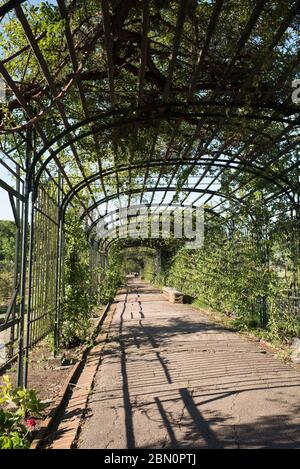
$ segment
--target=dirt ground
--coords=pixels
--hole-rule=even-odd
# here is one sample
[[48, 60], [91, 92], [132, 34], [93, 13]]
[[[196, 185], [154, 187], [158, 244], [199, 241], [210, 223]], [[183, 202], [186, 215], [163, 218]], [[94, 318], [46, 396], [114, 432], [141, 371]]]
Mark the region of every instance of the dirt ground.
[[[64, 384], [72, 366], [80, 359], [84, 346], [82, 345], [72, 349], [61, 349], [60, 354], [70, 363], [62, 367], [60, 359], [53, 359], [53, 352], [47, 340], [44, 340], [36, 345], [30, 353], [28, 381], [28, 388], [36, 390], [40, 399], [49, 403], [48, 411], [51, 409]], [[4, 375], [8, 375], [12, 383], [16, 385], [17, 367], [16, 361], [7, 369], [0, 373], [0, 385]], [[99, 307], [91, 320], [91, 332], [92, 332], [104, 307]]]
[[[58, 362], [52, 360], [53, 354], [50, 347], [45, 341], [36, 346], [30, 356], [28, 382], [28, 388], [36, 390], [40, 399], [44, 401], [51, 402], [57, 397], [69, 371], [70, 366], [64, 367], [60, 366]], [[8, 375], [14, 385], [16, 385], [17, 363], [15, 363], [9, 368], [2, 372], [0, 378], [0, 385], [4, 375]]]

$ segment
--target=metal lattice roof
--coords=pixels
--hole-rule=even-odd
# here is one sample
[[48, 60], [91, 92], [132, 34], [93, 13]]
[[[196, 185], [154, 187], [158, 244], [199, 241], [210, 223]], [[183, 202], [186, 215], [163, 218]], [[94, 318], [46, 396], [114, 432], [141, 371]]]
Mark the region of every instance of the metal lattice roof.
[[[73, 203], [79, 203], [92, 231], [101, 217], [101, 207], [109, 201], [124, 196], [128, 205], [138, 201], [147, 204], [205, 204], [218, 213], [226, 212], [228, 199], [241, 204], [251, 200], [256, 191], [266, 191], [266, 204], [280, 200], [280, 207], [296, 207], [299, 202], [299, 163], [298, 156], [299, 106], [291, 101], [292, 81], [299, 76], [299, 34], [300, 1], [208, 1], [188, 0], [176, 1], [144, 0], [58, 1], [36, 6], [36, 2], [11, 0], [0, 7], [1, 44], [0, 49], [0, 73], [7, 85], [6, 102], [0, 109], [1, 163], [12, 176], [24, 181], [27, 175], [30, 190], [36, 190], [39, 183], [51, 180], [57, 186], [59, 173], [64, 181], [64, 208]], [[34, 134], [35, 153], [32, 161], [26, 161], [26, 144], [30, 132]], [[1, 186], [12, 196], [22, 197], [15, 186], [8, 186], [3, 180]]]

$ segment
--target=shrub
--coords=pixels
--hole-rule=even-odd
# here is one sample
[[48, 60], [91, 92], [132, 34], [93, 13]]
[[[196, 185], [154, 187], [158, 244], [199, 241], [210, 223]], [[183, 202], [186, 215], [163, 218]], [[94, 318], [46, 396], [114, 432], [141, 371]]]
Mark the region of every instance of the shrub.
[[22, 388], [17, 388], [13, 389], [12, 385], [8, 376], [3, 376], [3, 385], [0, 386], [0, 404], [9, 406], [9, 408], [0, 408], [0, 449], [25, 449], [30, 447], [31, 435], [36, 425], [36, 418], [43, 418], [43, 412], [46, 406], [38, 399], [35, 391]]
[[3, 304], [3, 305], [7, 303], [9, 298], [11, 297], [13, 289], [13, 272], [10, 272], [6, 270], [2, 270], [4, 271], [0, 271], [0, 305]]

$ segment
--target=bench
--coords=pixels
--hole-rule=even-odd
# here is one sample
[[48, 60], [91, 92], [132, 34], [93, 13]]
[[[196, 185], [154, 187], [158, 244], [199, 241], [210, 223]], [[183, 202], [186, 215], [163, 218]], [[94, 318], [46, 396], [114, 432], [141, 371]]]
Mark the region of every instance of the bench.
[[163, 295], [167, 298], [170, 303], [177, 303], [182, 304], [183, 302], [183, 298], [184, 294], [178, 291], [174, 288], [168, 287], [163, 287], [162, 291]]

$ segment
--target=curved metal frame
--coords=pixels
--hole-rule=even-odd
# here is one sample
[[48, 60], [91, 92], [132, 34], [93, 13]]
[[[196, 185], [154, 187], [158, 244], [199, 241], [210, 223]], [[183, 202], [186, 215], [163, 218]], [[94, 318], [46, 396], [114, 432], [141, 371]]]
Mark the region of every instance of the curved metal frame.
[[[294, 131], [300, 127], [299, 111], [285, 92], [285, 97], [276, 98], [279, 89], [285, 91], [284, 82], [293, 75], [300, 58], [300, 53], [295, 53], [294, 62], [290, 59], [260, 100], [248, 100], [247, 91], [261, 71], [265, 56], [272, 52], [280, 42], [289, 26], [299, 17], [300, 0], [293, 0], [278, 19], [274, 32], [250, 59], [252, 67], [243, 65], [243, 53], [258, 21], [263, 17], [267, 4], [266, 0], [257, 0], [253, 5], [231, 53], [220, 67], [222, 72], [205, 97], [196, 92], [199, 85], [198, 77], [207, 74], [205, 66], [212, 39], [217, 33], [217, 25], [226, 7], [223, 0], [216, 0], [210, 4], [211, 14], [197, 63], [192, 60], [188, 83], [177, 94], [175, 70], [188, 39], [184, 31], [184, 23], [189, 20], [187, 15], [188, 1], [178, 3], [178, 11], [174, 12], [174, 23], [169, 25], [174, 40], [168, 48], [162, 87], [158, 83], [150, 100], [145, 85], [151, 82], [147, 58], [152, 49], [148, 35], [151, 28], [148, 2], [141, 2], [141, 17], [149, 19], [142, 22], [140, 36], [136, 46], [141, 58], [136, 96], [131, 105], [119, 103], [115, 82], [124, 63], [114, 62], [113, 33], [120, 47], [123, 43], [117, 27], [111, 28], [114, 18], [110, 13], [107, 1], [102, 3], [103, 32], [90, 39], [83, 59], [75, 43], [71, 23], [72, 9], [62, 0], [57, 0], [57, 11], [62, 19], [66, 48], [73, 71], [66, 84], [58, 84], [39, 45], [40, 36], [36, 37], [23, 6], [26, 0], [9, 0], [0, 7], [0, 18], [14, 10], [28, 44], [0, 62], [0, 72], [12, 94], [9, 104], [13, 127], [0, 131], [12, 138], [0, 142], [0, 164], [16, 181], [15, 187], [0, 179], [0, 188], [6, 191], [9, 197], [16, 225], [16, 271], [14, 281], [15, 290], [5, 318], [5, 324], [0, 324], [0, 331], [17, 325], [21, 334], [13, 338], [13, 344], [17, 343], [19, 363], [18, 382], [26, 385], [29, 348], [42, 337], [42, 319], [48, 316], [45, 307], [48, 292], [45, 288], [45, 299], [37, 277], [46, 277], [50, 266], [54, 273], [49, 283], [55, 303], [53, 313], [56, 342], [55, 351], [59, 348], [60, 313], [63, 287], [63, 265], [65, 214], [68, 207], [80, 204], [82, 211], [81, 219], [90, 220], [89, 235], [101, 217], [95, 220], [91, 215], [101, 204], [125, 194], [130, 197], [139, 193], [141, 202], [145, 193], [152, 193], [151, 205], [157, 192], [163, 192], [162, 205], [167, 193], [184, 191], [190, 194], [209, 194], [209, 200], [217, 196], [246, 207], [253, 193], [259, 189], [249, 183], [255, 180], [275, 190], [263, 203], [272, 203], [276, 198], [285, 197], [288, 207], [300, 223], [300, 189], [298, 141]], [[85, 65], [96, 49], [101, 40], [107, 64], [106, 96], [101, 113], [97, 107], [89, 109], [89, 100], [83, 84]], [[135, 159], [130, 156], [125, 164], [119, 164], [116, 157], [115, 131], [130, 127], [130, 134], [136, 136], [140, 126], [151, 127], [153, 138], [146, 158]], [[12, 77], [6, 65], [11, 59], [28, 53], [32, 55], [40, 70], [41, 96], [49, 98], [48, 105], [35, 99], [35, 89], [22, 92], [22, 84]], [[113, 150], [109, 168], [103, 168], [100, 137], [102, 132], [108, 132], [104, 143], [111, 142]], [[70, 90], [78, 91], [79, 118], [70, 114], [64, 101]], [[80, 152], [80, 146], [85, 145], [89, 138], [93, 140], [94, 166], [87, 167]], [[231, 140], [223, 135], [233, 128], [238, 132], [241, 125], [238, 149], [230, 152]], [[227, 176], [230, 189], [227, 193], [212, 188], [222, 175]], [[55, 119], [58, 130], [49, 136], [42, 125], [48, 119]], [[38, 247], [43, 241], [51, 255], [38, 262]], [[193, 170], [204, 169], [192, 188], [187, 182]], [[24, 117], [20, 125], [14, 124], [13, 113], [15, 109], [23, 111]], [[78, 180], [74, 181], [68, 173], [69, 162], [75, 163]], [[163, 156], [155, 151], [160, 134], [164, 136]], [[128, 173], [129, 190], [123, 191], [119, 178]], [[246, 71], [237, 86], [236, 96], [231, 93], [236, 87], [235, 74]], [[114, 194], [108, 191], [110, 178], [115, 178]], [[266, 130], [275, 123], [278, 127], [274, 135]], [[41, 318], [35, 315], [39, 304], [43, 304]], [[167, 185], [160, 184], [165, 171], [168, 177]], [[132, 181], [136, 173], [142, 175], [142, 181]], [[230, 186], [241, 174], [243, 179], [235, 186]], [[238, 197], [237, 191], [246, 187], [245, 195]], [[182, 122], [186, 124], [188, 136], [181, 130]], [[212, 208], [213, 213], [222, 204], [222, 200]], [[175, 158], [172, 148], [175, 141], [177, 145]], [[291, 155], [291, 162], [284, 162], [286, 155]], [[83, 197], [84, 190], [88, 191], [88, 202]], [[122, 35], [135, 33], [125, 29]], [[95, 186], [98, 181], [102, 184], [100, 190]], [[217, 139], [217, 148], [210, 148]], [[124, 5], [124, 22], [127, 17]], [[267, 153], [271, 144], [273, 152]], [[15, 155], [23, 155], [22, 161]], [[209, 175], [209, 183], [203, 183]], [[164, 124], [168, 129], [162, 131]], [[155, 179], [151, 187], [151, 178]]]

